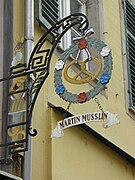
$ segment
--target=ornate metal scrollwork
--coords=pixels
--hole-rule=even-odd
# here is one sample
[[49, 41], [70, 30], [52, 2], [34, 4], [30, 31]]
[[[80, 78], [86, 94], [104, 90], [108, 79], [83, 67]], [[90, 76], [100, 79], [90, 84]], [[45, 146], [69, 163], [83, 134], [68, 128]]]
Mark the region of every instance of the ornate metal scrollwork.
[[[82, 33], [88, 28], [88, 20], [85, 15], [78, 13], [69, 16], [63, 19], [58, 22], [44, 35], [41, 38], [36, 45], [31, 55], [30, 60], [28, 65], [28, 69], [32, 69], [33, 71], [33, 76], [34, 74], [35, 79], [32, 86], [31, 91], [33, 96], [32, 101], [30, 104], [30, 116], [31, 116], [36, 99], [40, 89], [41, 89], [42, 85], [49, 74], [49, 70], [51, 58], [55, 48], [64, 34], [72, 27], [76, 25], [78, 25], [78, 30], [81, 34]], [[53, 34], [52, 38], [53, 39], [49, 40], [52, 45], [52, 48], [50, 49], [42, 49], [44, 44], [48, 39], [48, 35], [50, 35], [50, 33]], [[37, 77], [35, 77], [36, 74]], [[40, 72], [39, 74], [37, 73]]]
[[[10, 68], [9, 76], [2, 79], [0, 79], [0, 82], [7, 81], [7, 86], [8, 88], [11, 80], [13, 82], [11, 87], [9, 88], [7, 96], [8, 96], [7, 101], [7, 108], [6, 121], [5, 119], [7, 127], [6, 128], [6, 139], [4, 143], [0, 145], [0, 147], [6, 147], [6, 153], [5, 157], [7, 157], [7, 154], [11, 154], [15, 152], [22, 152], [27, 151], [28, 147], [28, 135], [33, 136], [37, 135], [37, 130], [31, 128], [31, 121], [33, 109], [38, 95], [41, 88], [44, 82], [49, 74], [49, 70], [52, 56], [55, 49], [57, 45], [60, 41], [63, 35], [72, 27], [76, 26], [81, 34], [88, 28], [88, 21], [87, 17], [83, 14], [77, 13], [66, 17], [58, 22], [45, 33], [40, 39], [35, 46], [33, 51], [31, 54], [28, 64], [24, 63], [24, 64], [20, 63]], [[45, 48], [44, 45], [48, 40], [52, 44], [52, 48]], [[51, 39], [49, 39], [50, 34], [52, 34]], [[21, 116], [24, 116], [22, 121]], [[23, 114], [20, 116], [21, 112]], [[19, 104], [22, 103], [23, 105]], [[18, 114], [18, 116], [15, 115]]]

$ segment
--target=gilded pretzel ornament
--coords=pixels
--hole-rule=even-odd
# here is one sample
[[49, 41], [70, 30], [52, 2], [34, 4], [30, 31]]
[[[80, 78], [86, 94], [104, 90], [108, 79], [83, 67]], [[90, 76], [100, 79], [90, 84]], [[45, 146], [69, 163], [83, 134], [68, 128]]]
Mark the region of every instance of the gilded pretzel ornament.
[[[78, 50], [78, 45], [80, 46], [79, 42], [75, 41], [72, 44], [68, 49], [64, 51], [60, 57], [56, 65], [60, 64], [59, 67], [56, 66], [54, 74], [54, 83], [56, 90], [55, 89], [56, 92], [62, 99], [71, 103], [83, 103], [88, 101], [95, 97], [98, 94], [103, 90], [110, 79], [112, 71], [112, 56], [111, 51], [105, 43], [95, 38], [91, 38], [89, 34], [86, 39], [85, 45], [83, 47], [84, 50], [88, 52], [88, 47], [92, 47], [98, 51], [102, 57], [102, 60], [99, 59], [95, 57], [92, 57], [91, 53], [88, 54], [89, 58], [84, 61], [78, 60], [79, 54], [82, 49], [81, 48]], [[65, 80], [73, 84], [80, 84], [87, 83], [94, 80], [94, 79], [98, 77], [97, 81], [98, 81], [94, 87], [86, 92], [80, 92], [79, 94], [75, 94], [71, 92], [68, 91], [64, 85], [62, 79], [62, 73], [64, 76]], [[79, 64], [81, 68], [79, 72], [73, 77], [71, 77], [68, 73], [69, 68], [75, 64]], [[86, 69], [86, 63], [92, 61], [96, 63], [98, 67], [95, 73], [89, 72]], [[66, 61], [75, 51], [79, 51], [75, 59], [72, 61], [67, 65], [66, 66]], [[81, 73], [84, 76], [80, 78]]]
[[[100, 60], [97, 59], [99, 58], [93, 57], [92, 56], [92, 61], [96, 63], [98, 65], [98, 69], [97, 69], [96, 73], [92, 73], [87, 70], [86, 65], [87, 61], [88, 62], [87, 58], [85, 61], [79, 60], [78, 59], [78, 63], [81, 67], [81, 69], [74, 77], [70, 77], [69, 73], [68, 75], [68, 70], [71, 66], [76, 64], [75, 60], [72, 61], [67, 65], [66, 66], [64, 69], [64, 78], [69, 82], [73, 84], [80, 84], [87, 83], [94, 80], [100, 73], [102, 68], [102, 65]], [[80, 77], [82, 73], [83, 77], [82, 76], [80, 80]]]

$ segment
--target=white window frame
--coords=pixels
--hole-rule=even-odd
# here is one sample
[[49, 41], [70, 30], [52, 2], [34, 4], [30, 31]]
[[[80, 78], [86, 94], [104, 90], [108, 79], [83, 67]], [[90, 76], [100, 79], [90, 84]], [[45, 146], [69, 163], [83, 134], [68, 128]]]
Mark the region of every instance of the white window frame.
[[[70, 1], [72, 0], [59, 0], [60, 2], [59, 1], [60, 7], [60, 19], [61, 19], [69, 15], [70, 15], [71, 10], [70, 9]], [[65, 50], [66, 49], [71, 45], [71, 31], [74, 31], [77, 35], [81, 35], [72, 27], [64, 36], [60, 44], [60, 47]], [[76, 0], [81, 6], [80, 14], [81, 13], [86, 14], [86, 1], [88, 0]]]

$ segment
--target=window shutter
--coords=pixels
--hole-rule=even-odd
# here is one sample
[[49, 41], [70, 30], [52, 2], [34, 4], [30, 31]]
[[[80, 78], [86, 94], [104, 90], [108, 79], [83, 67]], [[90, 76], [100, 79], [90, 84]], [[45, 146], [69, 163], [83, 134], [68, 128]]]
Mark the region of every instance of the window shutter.
[[50, 28], [58, 21], [59, 17], [59, 5], [58, 0], [37, 0], [36, 6], [37, 8], [36, 16], [38, 21], [39, 21], [40, 25], [48, 29]]
[[126, 31], [126, 35], [127, 51], [127, 57], [128, 77], [129, 93], [129, 97], [130, 107], [134, 109], [135, 109], [135, 6], [128, 0], [126, 0], [125, 3], [125, 19]]

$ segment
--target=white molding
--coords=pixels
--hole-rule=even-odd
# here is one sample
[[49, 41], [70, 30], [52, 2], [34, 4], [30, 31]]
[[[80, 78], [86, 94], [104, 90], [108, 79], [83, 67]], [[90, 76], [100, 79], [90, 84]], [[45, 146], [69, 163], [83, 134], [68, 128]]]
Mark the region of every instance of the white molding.
[[[70, 1], [72, 0], [62, 0], [58, 1], [60, 2], [60, 18], [66, 17], [66, 16], [70, 15]], [[62, 39], [62, 40], [60, 44], [61, 48], [64, 49], [68, 48], [71, 44], [71, 30], [68, 30], [68, 31], [64, 36]], [[80, 13], [82, 13], [86, 14], [86, 4], [85, 4], [87, 0], [74, 0], [77, 1], [80, 3], [81, 7]]]
[[1, 171], [0, 169], [0, 175], [4, 175], [3, 176], [11, 178], [15, 180], [24, 180], [22, 178], [18, 177], [4, 171]]

